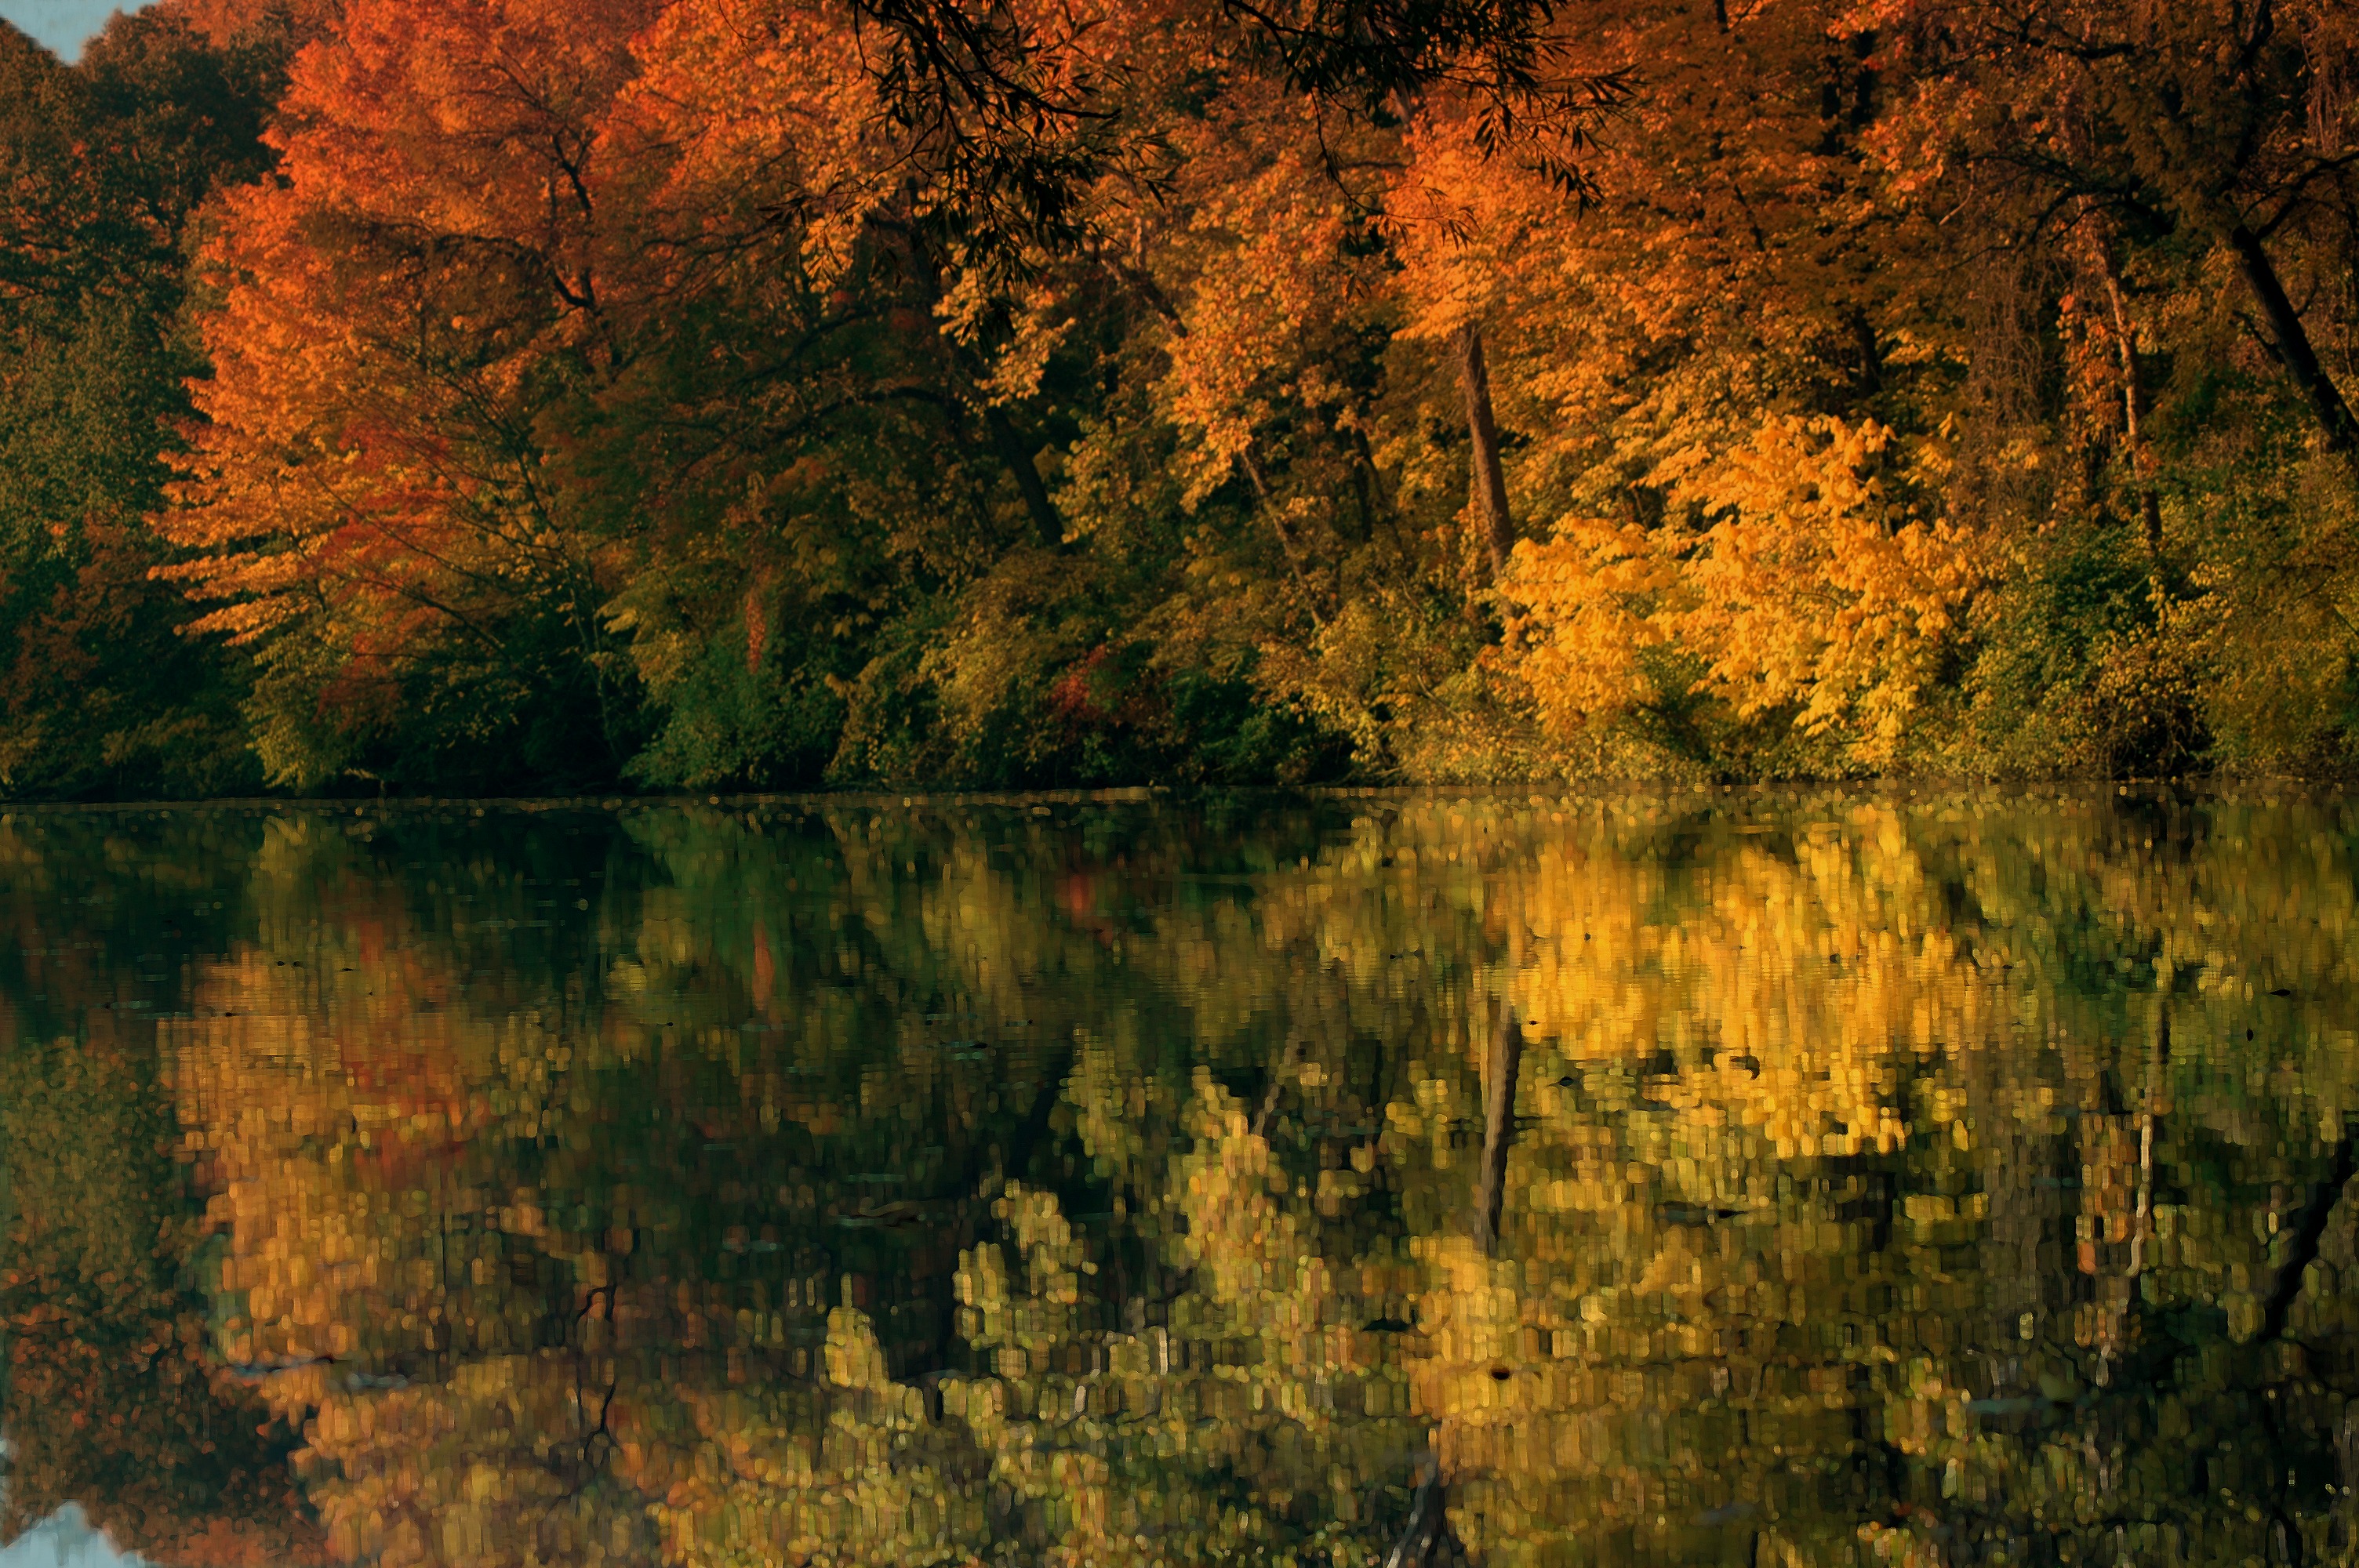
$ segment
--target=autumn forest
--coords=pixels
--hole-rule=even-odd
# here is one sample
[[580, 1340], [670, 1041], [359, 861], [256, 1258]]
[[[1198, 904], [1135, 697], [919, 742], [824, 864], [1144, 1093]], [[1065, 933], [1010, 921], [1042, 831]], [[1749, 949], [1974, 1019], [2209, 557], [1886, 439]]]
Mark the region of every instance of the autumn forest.
[[2353, 772], [2359, 749], [2359, 10], [2337, 0], [168, 0], [113, 22], [71, 66], [0, 26], [0, 798], [1303, 783]]

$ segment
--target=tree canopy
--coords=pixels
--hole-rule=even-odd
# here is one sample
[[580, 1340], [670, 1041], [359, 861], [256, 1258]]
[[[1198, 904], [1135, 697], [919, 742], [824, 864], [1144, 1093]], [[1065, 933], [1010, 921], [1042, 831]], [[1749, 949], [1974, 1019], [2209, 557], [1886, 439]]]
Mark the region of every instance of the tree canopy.
[[2341, 770], [2350, 762], [2359, 352], [2359, 36], [2328, 0], [2169, 5], [1572, 0], [624, 1], [163, 1], [64, 67], [10, 34], [0, 256], [0, 654], [13, 660], [0, 788], [19, 795], [614, 789], [1980, 773]]

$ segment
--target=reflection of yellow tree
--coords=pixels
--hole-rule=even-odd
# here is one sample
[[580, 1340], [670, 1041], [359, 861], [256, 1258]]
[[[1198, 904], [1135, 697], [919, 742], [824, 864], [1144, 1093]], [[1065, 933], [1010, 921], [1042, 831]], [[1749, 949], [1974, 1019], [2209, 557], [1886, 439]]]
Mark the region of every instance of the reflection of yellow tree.
[[1250, 1440], [1251, 1415], [1221, 1398], [1218, 1376], [1174, 1364], [1175, 1331], [1093, 1331], [1084, 1303], [1083, 1281], [1098, 1268], [1050, 1195], [1016, 1187], [995, 1207], [1008, 1232], [1006, 1245], [989, 1242], [965, 1254], [959, 1281], [965, 1331], [983, 1375], [945, 1384], [944, 1410], [960, 1417], [991, 1464], [990, 1478], [1014, 1499], [1016, 1526], [1060, 1566], [1249, 1558], [1271, 1551], [1277, 1530], [1256, 1475], [1235, 1474], [1234, 1487], [1205, 1486], [1205, 1476]]
[[[2104, 1381], [2133, 1357], [2178, 1379], [2154, 1314], [2219, 1303], [2236, 1334], [2255, 1332], [2261, 1296], [2295, 1260], [2267, 1237], [2291, 1220], [2299, 1184], [2245, 1234], [2155, 1195], [2212, 1185], [2173, 1148], [2174, 1088], [2239, 1058], [2253, 992], [2222, 966], [2282, 953], [2304, 999], [2342, 989], [2303, 924], [2333, 926], [2339, 912], [2237, 891], [2241, 854], [2163, 859], [2034, 817], [1868, 808], [1813, 827], [1778, 822], [1776, 845], [1700, 819], [1677, 869], [1604, 826], [1501, 864], [1485, 884], [1510, 950], [1498, 982], [1546, 1026], [1516, 1165], [1509, 1256], [1495, 1263], [1447, 1232], [1424, 1239], [1426, 1354], [1411, 1365], [1457, 1486], [1460, 1533], [1489, 1556], [1582, 1550], [1619, 1539], [1645, 1555], [1694, 1556], [1735, 1528], [1760, 1551], [1848, 1558], [1859, 1529], [1901, 1557], [1927, 1549], [1908, 1520], [1955, 1512], [1951, 1530], [2025, 1531], [2037, 1509], [2086, 1528], [2155, 1530], [2168, 1476], [2231, 1427], [2175, 1415], [2142, 1446], [2105, 1428]], [[2193, 989], [2205, 1016], [2166, 1062], [2152, 1013], [2123, 1006], [2121, 976], [2171, 968], [2171, 948], [2217, 929]], [[2314, 1106], [2338, 1133], [2347, 1057], [2266, 1119], [2205, 1094], [2234, 1145], [2299, 1141]], [[1472, 1098], [1445, 1076], [1393, 1114], [1403, 1137], [1440, 1155]], [[2074, 1200], [2042, 1199], [2034, 1172], [2069, 1159]], [[2194, 1372], [2188, 1407], [2222, 1394], [2217, 1357]], [[1950, 1260], [1968, 1238], [1983, 1246], [1984, 1267], [1961, 1281]], [[2299, 1165], [2263, 1155], [2290, 1183]]]
[[651, 1444], [630, 1443], [624, 1474], [662, 1499], [650, 1509], [661, 1535], [664, 1561], [689, 1568], [749, 1568], [779, 1563], [925, 1567], [982, 1561], [993, 1539], [982, 1466], [950, 1429], [929, 1420], [922, 1392], [891, 1379], [871, 1321], [855, 1308], [839, 1308], [830, 1314], [822, 1378], [812, 1384], [690, 1391], [683, 1403], [690, 1429], [672, 1436], [679, 1454], [665, 1471], [637, 1469], [657, 1465]]

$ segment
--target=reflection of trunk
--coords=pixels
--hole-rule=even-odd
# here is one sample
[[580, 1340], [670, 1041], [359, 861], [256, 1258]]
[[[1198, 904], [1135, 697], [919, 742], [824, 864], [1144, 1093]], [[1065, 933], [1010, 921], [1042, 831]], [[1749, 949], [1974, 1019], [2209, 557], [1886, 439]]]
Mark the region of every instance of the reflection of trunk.
[[1062, 546], [1064, 526], [1049, 497], [1036, 464], [1004, 410], [987, 404], [982, 412], [995, 449], [1018, 487], [1033, 522], [1036, 535], [1041, 546], [1053, 549]]
[[[2007, 1398], [2025, 1391], [2027, 1350], [2049, 1315], [2043, 1285], [2053, 1277], [2053, 1261], [2045, 1255], [2055, 1237], [2073, 1231], [2064, 1184], [2055, 1141], [2021, 1120], [1997, 1112], [2011, 1092], [1995, 1053], [1975, 1052], [1966, 1054], [1966, 1113], [1972, 1115], [1978, 1137], [1988, 1137], [1990, 1147], [1984, 1166], [1984, 1217], [1976, 1271], [1985, 1291], [1973, 1339], [1989, 1368], [1992, 1397]], [[2080, 1161], [2071, 1157], [2068, 1168], [2077, 1183]]]
[[2167, 1010], [2158, 1007], [2159, 1013], [2147, 1071], [2139, 1130], [2139, 1178], [2134, 1207], [2129, 1278], [2136, 1279], [2143, 1272], [2146, 1247], [2152, 1232], [2153, 1148], [2156, 1130], [2158, 1081], [2169, 1053], [2169, 1028]]
[[1037, 1152], [1049, 1138], [1054, 1108], [1063, 1099], [1074, 1063], [1074, 1051], [1069, 1044], [1043, 1071], [1032, 1106], [1005, 1149], [992, 1147], [987, 1154], [998, 1158], [1002, 1177], [1020, 1181], [1030, 1181], [1030, 1167]]
[[1270, 1076], [1262, 1102], [1251, 1125], [1252, 1135], [1257, 1138], [1266, 1137], [1267, 1124], [1276, 1108], [1280, 1092], [1286, 1081], [1293, 1076], [1301, 1056], [1302, 1038], [1298, 1033], [1289, 1038], [1284, 1050], [1279, 1066]]
[[2290, 1311], [2300, 1291], [2308, 1266], [2317, 1259], [2324, 1232], [2346, 1184], [2359, 1173], [2359, 1134], [2346, 1134], [2335, 1148], [2328, 1177], [2312, 1188], [2310, 1197], [2296, 1220], [2286, 1261], [2277, 1270], [2265, 1302], [2260, 1340], [2265, 1343], [2281, 1338], [2287, 1330]]
[[1506, 575], [1515, 542], [1481, 330], [1472, 323], [1461, 329], [1454, 341], [1459, 356], [1461, 378], [1467, 406], [1471, 442], [1470, 487], [1484, 519], [1486, 541], [1494, 579]]
[[1456, 1542], [1449, 1531], [1443, 1487], [1437, 1460], [1431, 1461], [1416, 1492], [1409, 1521], [1385, 1562], [1385, 1568], [1424, 1568], [1457, 1560]]
[[1485, 1256], [1496, 1256], [1508, 1150], [1514, 1137], [1514, 1108], [1523, 1041], [1512, 1006], [1503, 1006], [1487, 1068], [1484, 1134], [1476, 1217], [1476, 1238]]
[[2342, 1412], [2335, 1449], [2336, 1467], [2341, 1488], [2336, 1506], [2336, 1533], [2344, 1551], [2359, 1538], [2359, 1400], [2346, 1401]]
[[2259, 238], [2241, 222], [2226, 237], [2236, 255], [2243, 276], [2267, 319], [2278, 360], [2306, 397], [2329, 447], [2359, 474], [2359, 421], [2319, 360], [2299, 313], [2289, 298]]
[[[1514, 1108], [1524, 1041], [1512, 1007], [1503, 1004], [1484, 1069], [1484, 1135], [1474, 1218], [1475, 1239], [1485, 1257], [1497, 1256], [1506, 1162], [1515, 1130]], [[1421, 1463], [1421, 1475], [1407, 1527], [1385, 1560], [1385, 1568], [1435, 1568], [1464, 1562], [1464, 1553], [1450, 1526], [1447, 1515], [1447, 1483], [1442, 1474], [1438, 1442]]]
[[2167, 1007], [2160, 1000], [2144, 1071], [2138, 1119], [2137, 1176], [2131, 1218], [2128, 1265], [2119, 1278], [2101, 1280], [2103, 1308], [2099, 1322], [2097, 1382], [2109, 1386], [2114, 1363], [2127, 1341], [2130, 1312], [2147, 1260], [2147, 1251], [2153, 1234], [2154, 1154], [2162, 1074], [2169, 1053], [2170, 1032]]

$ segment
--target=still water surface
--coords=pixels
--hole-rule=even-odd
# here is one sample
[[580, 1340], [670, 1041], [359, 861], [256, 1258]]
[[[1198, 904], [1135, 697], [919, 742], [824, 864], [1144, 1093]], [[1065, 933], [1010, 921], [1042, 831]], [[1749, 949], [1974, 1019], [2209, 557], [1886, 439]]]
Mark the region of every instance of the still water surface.
[[2359, 1123], [2359, 809], [2331, 796], [2056, 790], [2022, 794], [1701, 793], [1629, 797], [1393, 795], [1172, 800], [38, 812], [0, 818], [0, 1131], [6, 1139], [7, 1535], [76, 1501], [121, 1544], [165, 1563], [840, 1564], [1603, 1563], [2338, 1563], [2359, 1554], [2359, 1197], [2344, 1202]]

